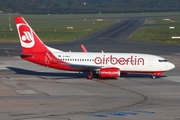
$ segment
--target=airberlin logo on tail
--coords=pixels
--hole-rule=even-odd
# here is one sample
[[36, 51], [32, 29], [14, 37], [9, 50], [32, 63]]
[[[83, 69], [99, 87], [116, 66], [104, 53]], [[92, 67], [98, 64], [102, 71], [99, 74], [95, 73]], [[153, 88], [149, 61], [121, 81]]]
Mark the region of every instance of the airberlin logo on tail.
[[33, 47], [35, 43], [32, 29], [27, 25], [25, 24], [17, 24], [17, 25], [19, 36], [21, 43], [22, 47], [29, 48]]

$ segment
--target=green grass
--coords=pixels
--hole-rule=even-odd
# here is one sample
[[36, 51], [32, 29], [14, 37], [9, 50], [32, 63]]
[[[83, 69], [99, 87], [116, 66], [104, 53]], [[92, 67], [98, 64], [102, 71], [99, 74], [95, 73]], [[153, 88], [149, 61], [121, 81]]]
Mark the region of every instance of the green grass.
[[[118, 21], [114, 19], [104, 19], [104, 21], [98, 22], [94, 18], [92, 19], [81, 19], [75, 20], [67, 19], [69, 20], [64, 20], [54, 19], [58, 17], [58, 15], [49, 16], [47, 15], [25, 15], [25, 18], [26, 20], [39, 37], [41, 38], [43, 42], [62, 42], [72, 40], [86, 35], [97, 31], [113, 24]], [[4, 16], [0, 18], [0, 42], [19, 42], [19, 40], [15, 24], [13, 18], [11, 23], [12, 25], [13, 31], [10, 31], [6, 28], [8, 28], [8, 16], [5, 16], [4, 14]], [[73, 27], [73, 29], [67, 29], [67, 27]], [[33, 18], [37, 18], [38, 19], [33, 19]]]
[[[172, 17], [165, 17], [151, 18], [147, 20], [146, 20], [145, 24], [154, 24], [153, 26], [149, 26], [140, 28], [133, 33], [130, 37], [130, 39], [137, 40], [153, 41], [157, 42], [161, 42], [171, 44], [178, 44], [180, 43], [180, 39], [173, 39], [170, 37], [175, 36], [180, 36], [180, 17], [178, 16], [174, 16]], [[169, 27], [175, 27], [175, 29], [169, 29]], [[163, 20], [166, 19], [170, 19], [170, 21], [168, 20]]]
[[162, 25], [160, 26], [155, 26], [143, 27], [139, 29], [132, 34], [130, 38], [134, 40], [141, 40], [150, 41], [161, 42], [173, 44], [178, 44], [180, 43], [180, 39], [171, 39], [172, 36], [180, 36], [180, 25], [174, 25], [175, 27], [175, 29], [169, 29], [169, 25]]
[[[175, 24], [180, 23], [180, 17], [178, 16], [167, 16], [165, 17], [151, 18], [147, 19], [145, 22], [145, 24], [173, 24], [174, 23]], [[166, 20], [166, 19], [170, 19], [171, 20]]]
[[[138, 40], [146, 40], [162, 42], [173, 43], [179, 43], [179, 40], [173, 40], [172, 41], [171, 36], [179, 35], [180, 17], [176, 16], [171, 16], [180, 14], [179, 12], [168, 12], [164, 13], [158, 12], [156, 13], [140, 13], [108, 14], [73, 14], [51, 15], [22, 15], [27, 21], [37, 34], [42, 40], [44, 42], [63, 42], [73, 40], [86, 35], [97, 31], [113, 24], [117, 22], [116, 17], [131, 16], [158, 16], [165, 15], [169, 17], [160, 17], [146, 20], [146, 24], [161, 24], [157, 26], [145, 27], [138, 29], [131, 37], [131, 39]], [[14, 31], [9, 31], [8, 28], [8, 20], [10, 15], [6, 14], [0, 14], [0, 42], [19, 42], [19, 40], [16, 28], [14, 21], [14, 16], [16, 15], [11, 15], [11, 22], [13, 30]], [[164, 18], [169, 18], [176, 22], [164, 21], [163, 20]], [[104, 21], [102, 22], [96, 22], [95, 20], [103, 17]], [[173, 30], [168, 30], [169, 26], [173, 26], [176, 28]], [[73, 29], [68, 31], [67, 27], [73, 27]], [[57, 18], [62, 18], [65, 20], [60, 20]], [[73, 18], [79, 18], [78, 20], [74, 19], [70, 19]], [[68, 20], [67, 20], [63, 18], [68, 18]]]
[[[33, 21], [29, 23], [39, 36], [39, 37], [43, 39], [43, 41], [47, 42], [60, 41], [67, 41], [75, 39], [97, 31], [116, 22], [118, 20], [106, 20], [102, 22], [97, 22], [94, 20], [77, 20], [75, 21], [51, 21], [51, 23], [49, 24], [47, 24], [47, 21]], [[67, 29], [67, 27], [73, 27], [73, 29]]]

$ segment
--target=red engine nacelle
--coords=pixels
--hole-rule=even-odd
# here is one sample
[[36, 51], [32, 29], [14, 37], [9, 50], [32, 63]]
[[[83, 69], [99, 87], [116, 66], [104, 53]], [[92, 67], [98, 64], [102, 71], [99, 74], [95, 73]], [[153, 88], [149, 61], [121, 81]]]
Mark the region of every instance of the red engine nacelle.
[[120, 69], [116, 68], [101, 68], [99, 72], [100, 77], [103, 78], [116, 78], [120, 76]]

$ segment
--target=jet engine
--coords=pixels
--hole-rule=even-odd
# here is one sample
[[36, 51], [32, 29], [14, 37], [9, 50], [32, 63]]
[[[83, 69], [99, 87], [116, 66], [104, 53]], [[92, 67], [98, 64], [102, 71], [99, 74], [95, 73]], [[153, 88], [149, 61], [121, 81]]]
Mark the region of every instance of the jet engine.
[[101, 78], [116, 78], [120, 76], [120, 72], [121, 73], [119, 68], [115, 68], [113, 67], [111, 68], [102, 68], [99, 70], [99, 74]]

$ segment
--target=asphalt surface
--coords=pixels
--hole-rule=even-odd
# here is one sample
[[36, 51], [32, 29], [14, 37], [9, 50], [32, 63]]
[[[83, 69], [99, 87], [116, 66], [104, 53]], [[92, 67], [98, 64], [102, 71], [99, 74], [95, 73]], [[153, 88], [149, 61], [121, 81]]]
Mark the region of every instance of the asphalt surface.
[[81, 51], [79, 44], [84, 44], [88, 51], [99, 51], [103, 50], [106, 52], [132, 52], [156, 54], [166, 58], [175, 64], [176, 68], [168, 72], [154, 80], [150, 79], [151, 75], [132, 75], [122, 76], [118, 79], [101, 80], [97, 79], [89, 80], [85, 79], [87, 74], [82, 74], [51, 69], [37, 65], [21, 60], [18, 56], [21, 48], [19, 43], [1, 43], [0, 46], [0, 118], [4, 120], [103, 120], [101, 119], [110, 120], [117, 120], [122, 119], [127, 120], [131, 119], [136, 120], [180, 120], [180, 91], [179, 87], [180, 83], [180, 75], [179, 77], [180, 66], [179, 45], [171, 45], [159, 43], [137, 41], [129, 40], [128, 37], [138, 28], [145, 25], [143, 24], [146, 18], [147, 17], [125, 17], [123, 18], [117, 18], [120, 20], [115, 24], [100, 31], [67, 43], [47, 43], [48, 46], [67, 51]]

